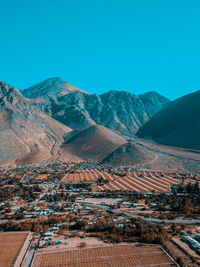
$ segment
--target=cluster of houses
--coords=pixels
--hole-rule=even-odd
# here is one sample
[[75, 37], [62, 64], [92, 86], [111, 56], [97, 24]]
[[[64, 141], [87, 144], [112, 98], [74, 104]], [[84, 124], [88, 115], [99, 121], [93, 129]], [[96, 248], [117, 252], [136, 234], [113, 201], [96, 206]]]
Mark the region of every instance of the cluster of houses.
[[39, 243], [39, 247], [43, 247], [54, 245], [68, 244], [68, 239], [63, 240], [62, 238], [58, 237], [58, 234], [56, 239], [56, 237], [55, 237], [57, 232], [60, 228], [63, 225], [61, 224], [57, 224], [59, 225], [50, 228], [49, 231], [50, 232], [45, 232], [42, 239], [41, 239]]

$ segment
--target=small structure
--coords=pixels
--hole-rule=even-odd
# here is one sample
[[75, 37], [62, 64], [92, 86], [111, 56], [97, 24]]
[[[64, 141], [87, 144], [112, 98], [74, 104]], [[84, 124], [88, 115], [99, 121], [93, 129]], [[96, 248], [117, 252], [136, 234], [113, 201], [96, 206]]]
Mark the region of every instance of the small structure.
[[53, 235], [53, 233], [51, 232], [46, 232], [45, 234], [44, 232], [44, 237], [52, 237]]
[[151, 203], [149, 206], [152, 208], [154, 208], [158, 206], [157, 203]]
[[132, 204], [133, 203], [127, 202], [122, 202], [122, 205], [130, 207]]
[[58, 230], [59, 230], [59, 227], [51, 227], [50, 231], [51, 229], [51, 231]]

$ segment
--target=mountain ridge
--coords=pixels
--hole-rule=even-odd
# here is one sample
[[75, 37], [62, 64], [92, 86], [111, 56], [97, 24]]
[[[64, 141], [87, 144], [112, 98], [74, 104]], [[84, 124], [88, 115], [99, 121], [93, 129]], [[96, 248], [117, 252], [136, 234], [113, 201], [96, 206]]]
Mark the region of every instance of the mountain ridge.
[[28, 98], [32, 98], [43, 97], [49, 95], [56, 97], [54, 96], [60, 96], [73, 92], [78, 92], [87, 93], [76, 87], [70, 83], [58, 77], [54, 77], [45, 80], [30, 87], [21, 91], [24, 96]]
[[[133, 136], [137, 130], [157, 112], [171, 101], [155, 92], [149, 92], [149, 93], [137, 96], [125, 91], [117, 91], [113, 90], [100, 95], [96, 94], [90, 94], [83, 92], [79, 89], [75, 91], [62, 95], [56, 93], [52, 94], [47, 92], [44, 97], [39, 94], [36, 98], [34, 92], [31, 96], [32, 87], [23, 91], [25, 97], [29, 96], [32, 103], [43, 112], [64, 124], [75, 130], [80, 130], [95, 124], [100, 124], [114, 131], [119, 134], [126, 136]], [[48, 87], [48, 80], [42, 81], [39, 86], [39, 90], [43, 90], [40, 85], [43, 85], [46, 91]], [[50, 84], [50, 93], [52, 89]], [[58, 89], [62, 91], [62, 88]]]

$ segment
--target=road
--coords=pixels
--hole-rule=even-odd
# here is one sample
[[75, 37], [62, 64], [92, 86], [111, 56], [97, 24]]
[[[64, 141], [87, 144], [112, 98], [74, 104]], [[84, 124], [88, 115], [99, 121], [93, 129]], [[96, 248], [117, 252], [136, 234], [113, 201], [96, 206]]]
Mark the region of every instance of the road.
[[38, 205], [38, 203], [47, 192], [49, 188], [50, 187], [46, 187], [43, 191], [42, 193], [39, 197], [35, 202], [35, 207], [37, 203]]
[[31, 265], [31, 263], [33, 259], [34, 254], [36, 249], [34, 248], [32, 248], [31, 251], [30, 251], [28, 256], [23, 266], [24, 267], [30, 267]]
[[87, 205], [95, 206], [101, 209], [124, 216], [131, 218], [139, 219], [139, 218], [144, 220], [145, 221], [157, 223], [164, 223], [169, 224], [167, 223], [185, 224], [200, 224], [200, 220], [192, 219], [180, 219], [172, 220], [153, 218], [149, 218], [144, 216], [128, 213], [130, 212], [125, 212], [114, 209], [111, 208], [105, 205], [95, 205], [94, 203], [86, 202], [77, 202], [79, 203], [83, 203]]

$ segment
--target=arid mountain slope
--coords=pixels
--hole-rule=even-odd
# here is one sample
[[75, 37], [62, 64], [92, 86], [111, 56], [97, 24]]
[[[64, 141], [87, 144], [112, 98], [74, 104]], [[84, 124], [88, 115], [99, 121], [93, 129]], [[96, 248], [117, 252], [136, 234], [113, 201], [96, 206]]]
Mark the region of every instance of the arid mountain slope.
[[150, 137], [156, 141], [163, 144], [195, 149], [200, 149], [200, 91], [190, 94], [184, 96], [171, 103], [165, 108], [149, 120], [146, 124], [141, 127], [137, 133], [138, 137]]
[[[62, 80], [56, 80], [56, 84], [52, 83], [49, 84], [50, 79], [23, 91], [24, 96], [31, 98], [32, 103], [45, 113], [64, 124], [76, 130], [80, 130], [95, 124], [99, 124], [111, 129], [120, 134], [127, 136], [131, 136], [146, 122], [157, 112], [170, 102], [168, 99], [154, 92], [152, 92], [139, 96], [127, 92], [111, 91], [102, 95], [92, 94], [88, 94], [78, 89], [64, 94], [59, 93], [65, 91], [65, 87], [62, 88]], [[59, 90], [57, 90], [57, 83], [59, 83]]]
[[94, 125], [87, 128], [76, 134], [67, 140], [63, 146], [62, 153], [66, 154], [70, 153], [83, 159], [85, 159], [95, 161], [99, 161], [106, 157], [107, 155], [111, 153], [122, 145], [126, 143], [126, 140], [121, 137], [109, 129], [106, 128], [102, 126], [96, 125]]
[[65, 136], [71, 131], [71, 129], [61, 124], [45, 114], [41, 113], [38, 109], [22, 96], [20, 92], [15, 88], [10, 86], [3, 82], [0, 82], [0, 164], [2, 164], [16, 161], [21, 164], [41, 161], [52, 157], [56, 152], [56, 147], [60, 145], [63, 141]]

